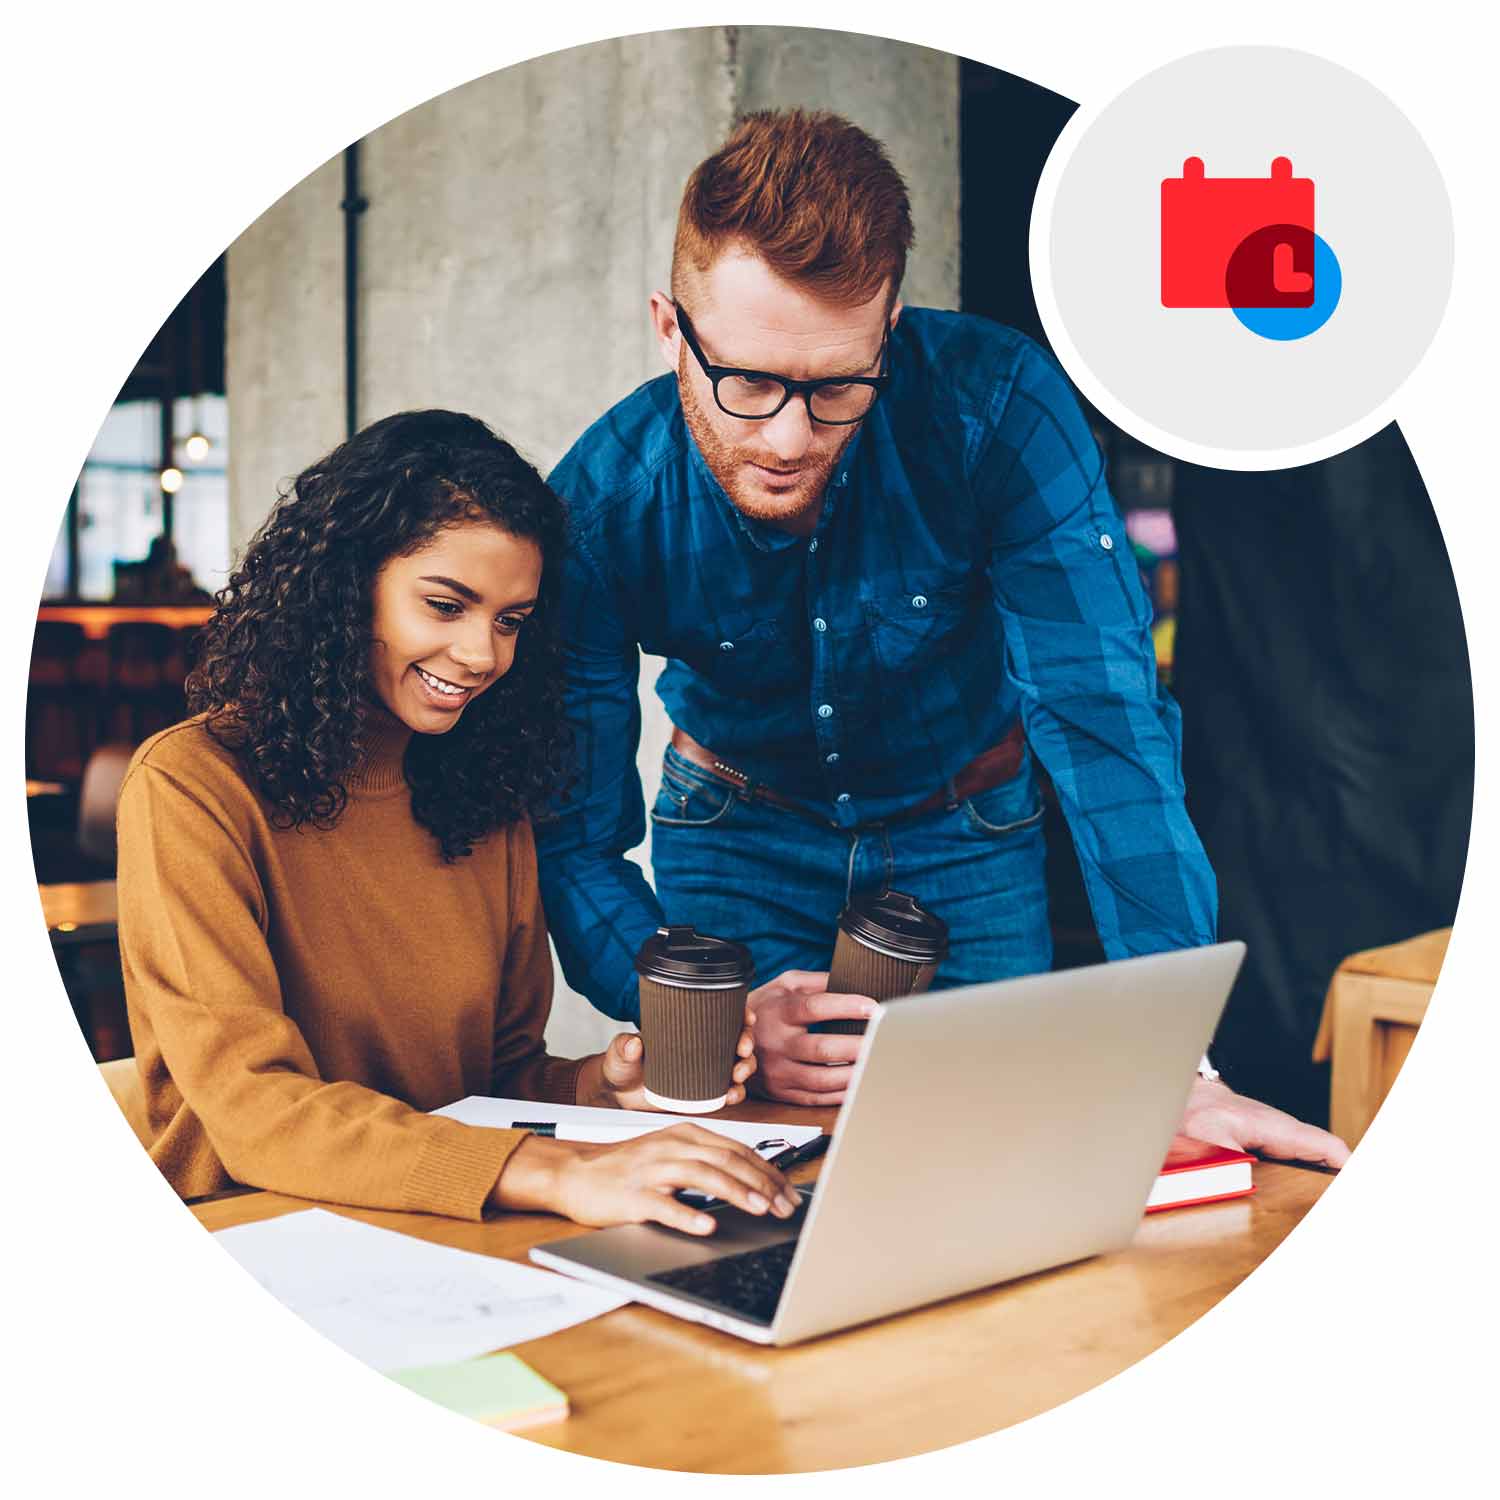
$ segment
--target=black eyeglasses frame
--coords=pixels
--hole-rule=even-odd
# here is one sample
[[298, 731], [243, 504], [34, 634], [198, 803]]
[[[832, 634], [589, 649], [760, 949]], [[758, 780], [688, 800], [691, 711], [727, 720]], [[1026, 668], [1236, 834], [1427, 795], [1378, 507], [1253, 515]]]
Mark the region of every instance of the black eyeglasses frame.
[[[777, 416], [795, 396], [803, 396], [810, 420], [821, 425], [839, 426], [854, 425], [864, 420], [889, 385], [889, 325], [884, 331], [880, 352], [880, 373], [876, 376], [839, 376], [799, 381], [774, 372], [712, 364], [705, 355], [686, 309], [674, 302], [677, 323], [689, 348], [712, 385], [716, 405], [727, 415], [744, 421], [765, 421]], [[783, 388], [783, 398], [773, 410], [759, 415], [748, 415], [730, 410], [719, 396], [720, 381], [730, 376], [779, 383]], [[860, 385], [872, 388], [874, 394], [869, 407], [857, 417], [838, 420], [821, 419], [812, 411], [811, 398], [822, 387]]]

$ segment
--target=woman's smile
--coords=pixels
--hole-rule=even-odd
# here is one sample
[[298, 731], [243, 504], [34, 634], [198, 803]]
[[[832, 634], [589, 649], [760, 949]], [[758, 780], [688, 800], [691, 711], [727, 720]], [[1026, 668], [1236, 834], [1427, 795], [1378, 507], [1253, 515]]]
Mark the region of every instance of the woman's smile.
[[412, 669], [435, 706], [447, 710], [456, 710], [461, 708], [483, 684], [474, 684], [466, 688], [434, 674], [421, 667], [413, 665]]

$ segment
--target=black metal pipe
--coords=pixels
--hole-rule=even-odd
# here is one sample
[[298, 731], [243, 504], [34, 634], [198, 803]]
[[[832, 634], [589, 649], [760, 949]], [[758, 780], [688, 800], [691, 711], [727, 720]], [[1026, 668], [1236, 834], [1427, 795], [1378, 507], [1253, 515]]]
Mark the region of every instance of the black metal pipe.
[[75, 481], [66, 509], [67, 565], [65, 595], [70, 598], [80, 597], [80, 565], [81, 529], [79, 509], [80, 503], [80, 483]]
[[[161, 452], [160, 473], [176, 465], [175, 440], [175, 402], [178, 383], [178, 352], [175, 332], [169, 324], [165, 331], [168, 348], [160, 405], [160, 446]], [[173, 493], [161, 486], [160, 495], [162, 503], [162, 534], [169, 543], [174, 537], [175, 506]]]
[[346, 437], [352, 437], [358, 428], [358, 217], [368, 208], [368, 200], [361, 195], [359, 186], [360, 144], [357, 140], [344, 151], [344, 196], [340, 203], [344, 218], [344, 287], [345, 329], [344, 333]]

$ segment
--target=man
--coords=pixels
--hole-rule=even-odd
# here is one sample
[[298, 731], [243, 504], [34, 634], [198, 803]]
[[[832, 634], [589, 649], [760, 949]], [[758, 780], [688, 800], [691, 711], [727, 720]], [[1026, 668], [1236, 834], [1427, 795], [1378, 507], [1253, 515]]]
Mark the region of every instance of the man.
[[[952, 944], [939, 983], [971, 983], [1047, 969], [1051, 956], [1034, 754], [1050, 773], [1075, 840], [1100, 935], [1111, 959], [1214, 941], [1215, 880], [1183, 806], [1177, 708], [1156, 686], [1147, 606], [1091, 433], [1052, 359], [1012, 329], [955, 314], [902, 308], [898, 295], [912, 233], [906, 188], [878, 142], [839, 117], [793, 111], [749, 116], [687, 182], [674, 245], [671, 292], [651, 296], [653, 328], [670, 370], [614, 407], [581, 438], [550, 478], [572, 510], [572, 545], [561, 605], [581, 784], [538, 841], [546, 915], [570, 983], [610, 1016], [636, 1018], [635, 950], [665, 918], [747, 942], [765, 983], [752, 995], [762, 1088], [773, 1097], [813, 1105], [842, 1100], [859, 1039], [808, 1031], [815, 1022], [870, 1014], [868, 999], [825, 993], [837, 917], [851, 892], [884, 883], [911, 893], [949, 925]], [[1338, 1140], [1230, 1092], [1204, 1064], [1183, 1126], [1206, 1139], [1339, 1163], [1347, 1152]], [[645, 834], [637, 752], [639, 650], [669, 659], [657, 686], [675, 729], [652, 819], [656, 895], [625, 855]]]

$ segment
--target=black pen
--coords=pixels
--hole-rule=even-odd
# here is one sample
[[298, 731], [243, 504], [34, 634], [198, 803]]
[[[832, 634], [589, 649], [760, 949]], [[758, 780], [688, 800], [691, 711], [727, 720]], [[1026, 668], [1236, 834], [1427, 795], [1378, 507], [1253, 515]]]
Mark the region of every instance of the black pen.
[[[768, 1159], [768, 1164], [782, 1170], [814, 1160], [825, 1153], [831, 1143], [831, 1136], [823, 1134], [802, 1146], [789, 1148]], [[724, 1206], [724, 1200], [689, 1189], [677, 1190], [674, 1196], [680, 1201], [701, 1209], [710, 1209]]]
[[769, 1159], [769, 1164], [781, 1171], [814, 1160], [826, 1152], [831, 1142], [831, 1135], [821, 1134], [801, 1147], [790, 1148]]

